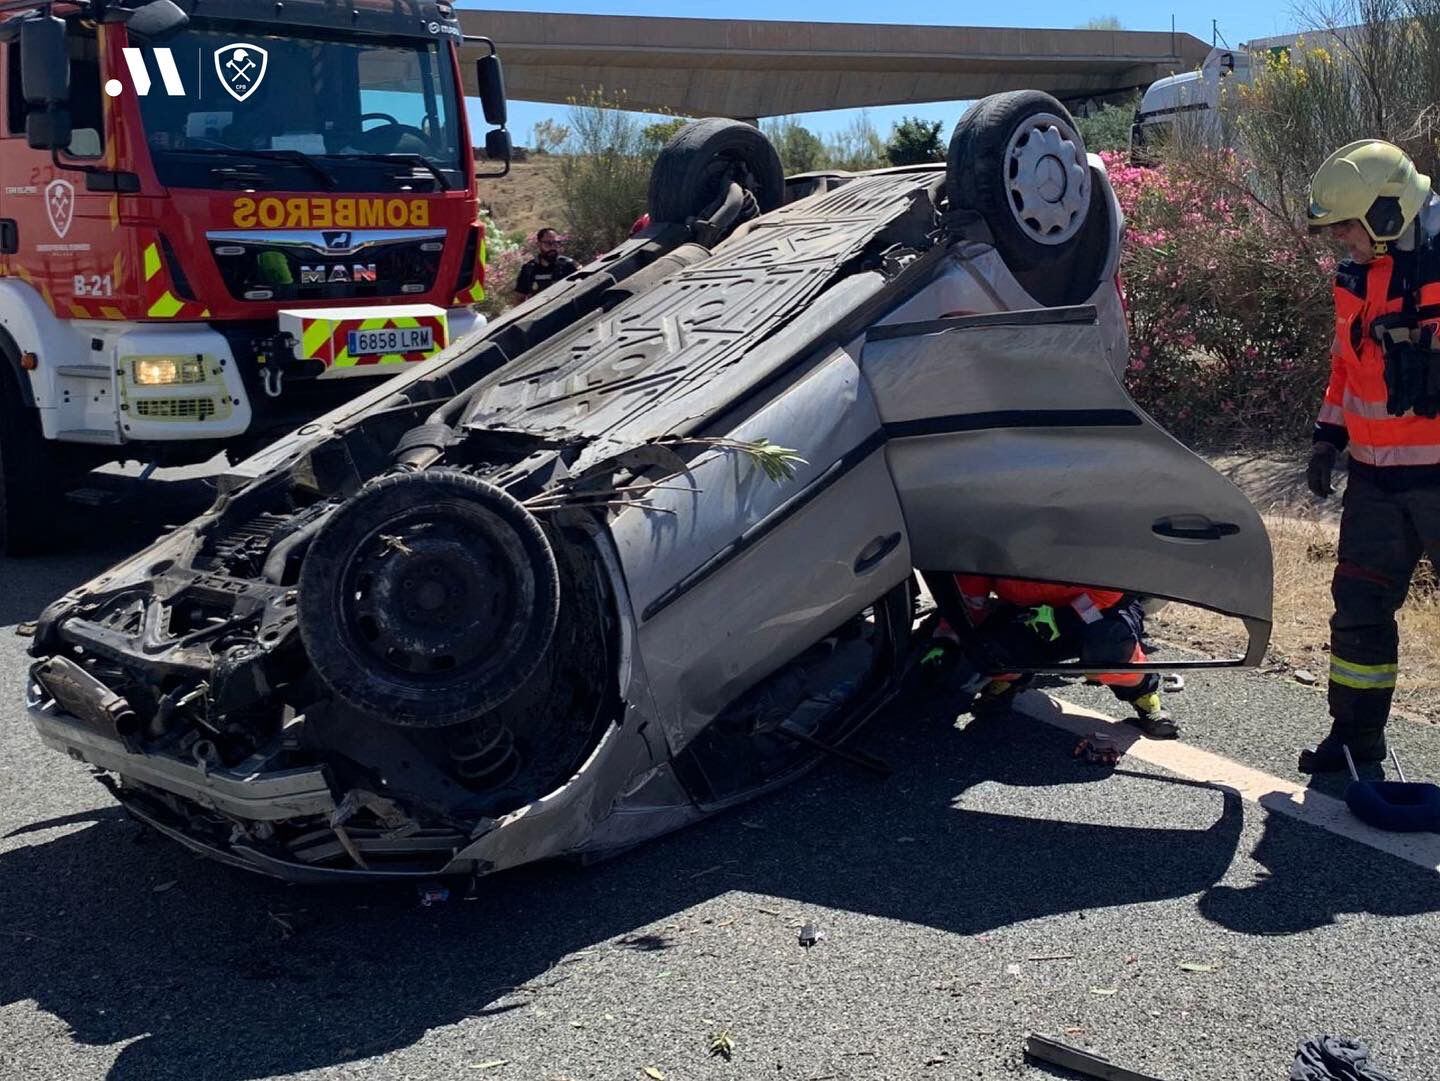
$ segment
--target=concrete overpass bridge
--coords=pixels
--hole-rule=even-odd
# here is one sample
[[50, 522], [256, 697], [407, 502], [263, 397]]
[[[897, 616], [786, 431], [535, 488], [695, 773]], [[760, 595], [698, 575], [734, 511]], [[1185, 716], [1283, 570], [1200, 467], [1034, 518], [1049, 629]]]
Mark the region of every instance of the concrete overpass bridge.
[[978, 98], [991, 93], [1020, 88], [1045, 89], [1070, 104], [1122, 96], [1163, 76], [1198, 66], [1210, 47], [1191, 35], [1166, 32], [889, 25], [635, 17], [464, 10], [459, 12], [466, 33], [492, 37], [503, 54], [509, 96], [518, 100], [565, 103], [585, 90], [625, 91], [628, 107], [694, 116], [717, 115], [752, 119], [800, 112]]

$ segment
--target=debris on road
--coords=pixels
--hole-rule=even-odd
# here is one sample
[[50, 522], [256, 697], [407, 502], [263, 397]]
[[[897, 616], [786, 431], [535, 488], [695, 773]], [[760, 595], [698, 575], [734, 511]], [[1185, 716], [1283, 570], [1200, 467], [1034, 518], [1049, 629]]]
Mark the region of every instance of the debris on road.
[[1089, 993], [1100, 996], [1112, 996], [1118, 993], [1118, 988], [1113, 988], [1091, 987]]
[[1044, 1036], [1033, 1034], [1026, 1039], [1024, 1054], [1027, 1060], [1032, 1060], [1052, 1065], [1103, 1081], [1160, 1081], [1151, 1075], [1143, 1074], [1115, 1064], [1101, 1057]]
[[653, 1081], [665, 1081], [666, 1075], [659, 1069], [653, 1066], [645, 1066], [642, 1072]]
[[724, 1058], [727, 1062], [731, 1061], [734, 1051], [734, 1041], [728, 1029], [724, 1029], [711, 1035], [709, 1042], [709, 1054], [713, 1057], [717, 1056]]
[[1044, 962], [1066, 960], [1074, 959], [1075, 955], [1072, 953], [1059, 953], [1055, 954], [1047, 954], [1030, 956], [1026, 959], [1031, 962]]
[[1080, 739], [1072, 752], [1072, 757], [1089, 763], [1111, 767], [1117, 765], [1123, 756], [1123, 752], [1113, 738], [1106, 734], [1097, 732], [1088, 737]]
[[476, 1070], [491, 1070], [500, 1068], [508, 1064], [508, 1060], [500, 1059], [496, 1059], [480, 1063], [471, 1064], [470, 1068]]
[[424, 908], [447, 902], [450, 898], [450, 892], [448, 888], [440, 886], [429, 886], [420, 888], [420, 903]]
[[1193, 973], [1211, 973], [1216, 971], [1219, 966], [1214, 964], [1194, 962], [1180, 962], [1177, 967], [1182, 971]]
[[1315, 686], [1319, 681], [1318, 676], [1314, 673], [1306, 669], [1298, 669], [1293, 674], [1293, 678], [1298, 682], [1307, 686]]
[[161, 893], [169, 890], [177, 884], [177, 880], [171, 880], [157, 885], [152, 888], [152, 893]]
[[799, 944], [802, 948], [809, 949], [825, 938], [825, 933], [817, 928], [815, 924], [806, 922], [800, 929], [798, 940]]
[[1289, 1075], [1290, 1081], [1392, 1081], [1391, 1076], [1372, 1065], [1369, 1060], [1370, 1052], [1367, 1044], [1352, 1038], [1323, 1035], [1304, 1040], [1297, 1047], [1296, 1056]]

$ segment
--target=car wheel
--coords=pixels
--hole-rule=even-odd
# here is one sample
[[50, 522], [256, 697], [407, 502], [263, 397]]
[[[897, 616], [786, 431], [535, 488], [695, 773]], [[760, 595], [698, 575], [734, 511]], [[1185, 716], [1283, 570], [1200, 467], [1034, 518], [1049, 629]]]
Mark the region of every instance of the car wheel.
[[684, 222], [703, 213], [723, 196], [730, 182], [738, 183], [753, 195], [762, 214], [781, 206], [784, 198], [784, 171], [775, 148], [757, 127], [726, 118], [707, 118], [684, 125], [661, 151], [651, 172], [648, 201], [650, 214], [655, 221]]
[[1094, 179], [1076, 123], [1062, 104], [1049, 95], [1035, 90], [996, 94], [979, 101], [960, 120], [951, 139], [948, 157], [948, 188], [951, 207], [977, 211], [987, 224], [1001, 257], [1023, 287], [1042, 304], [1049, 306], [1083, 303], [1099, 286], [1110, 244], [1110, 210], [1101, 185]]
[[[0, 371], [0, 555], [20, 556], [38, 553], [54, 534], [55, 502], [59, 494], [52, 486], [51, 447], [46, 447], [35, 412], [25, 405], [9, 372]], [[0, 355], [0, 368], [9, 363], [4, 355]]]
[[471, 475], [445, 468], [375, 479], [333, 513], [316, 536], [306, 556], [299, 579], [299, 630], [315, 671], [340, 701], [371, 717], [407, 727], [445, 727], [478, 717], [504, 702], [531, 676], [548, 650], [559, 611], [558, 573], [553, 551], [536, 518], [507, 493]]

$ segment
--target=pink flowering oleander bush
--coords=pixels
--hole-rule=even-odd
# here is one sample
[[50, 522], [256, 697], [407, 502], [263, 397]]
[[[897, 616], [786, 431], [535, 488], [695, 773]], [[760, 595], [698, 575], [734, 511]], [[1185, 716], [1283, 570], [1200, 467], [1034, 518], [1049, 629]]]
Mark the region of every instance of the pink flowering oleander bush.
[[1127, 386], [1137, 401], [1171, 432], [1189, 444], [1216, 448], [1279, 446], [1307, 441], [1326, 381], [1333, 324], [1331, 291], [1334, 257], [1325, 244], [1251, 197], [1241, 167], [1232, 155], [1205, 154], [1153, 168], [1132, 167], [1121, 155], [1105, 155], [1110, 178], [1128, 221], [1121, 269], [1128, 303], [1131, 355]]

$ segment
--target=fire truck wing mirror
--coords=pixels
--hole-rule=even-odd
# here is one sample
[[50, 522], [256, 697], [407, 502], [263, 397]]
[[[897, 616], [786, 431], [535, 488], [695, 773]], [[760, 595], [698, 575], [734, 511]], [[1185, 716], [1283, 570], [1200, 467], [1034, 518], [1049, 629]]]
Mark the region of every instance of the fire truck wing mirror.
[[126, 26], [129, 33], [150, 40], [160, 40], [174, 33], [188, 25], [189, 15], [172, 0], [152, 0], [135, 10], [126, 18]]
[[26, 132], [27, 142], [30, 148], [42, 150], [66, 150], [70, 145], [72, 137], [72, 117], [67, 105], [52, 105], [47, 109], [31, 112], [26, 116]]
[[502, 64], [500, 58], [493, 53], [477, 60], [477, 84], [485, 118], [488, 124], [502, 128], [507, 122], [507, 108]]
[[512, 157], [512, 141], [510, 133], [501, 127], [487, 133], [485, 140], [485, 153], [488, 160], [509, 163]]
[[30, 18], [22, 23], [20, 48], [22, 93], [28, 107], [41, 108], [69, 101], [70, 67], [65, 21], [56, 16]]

